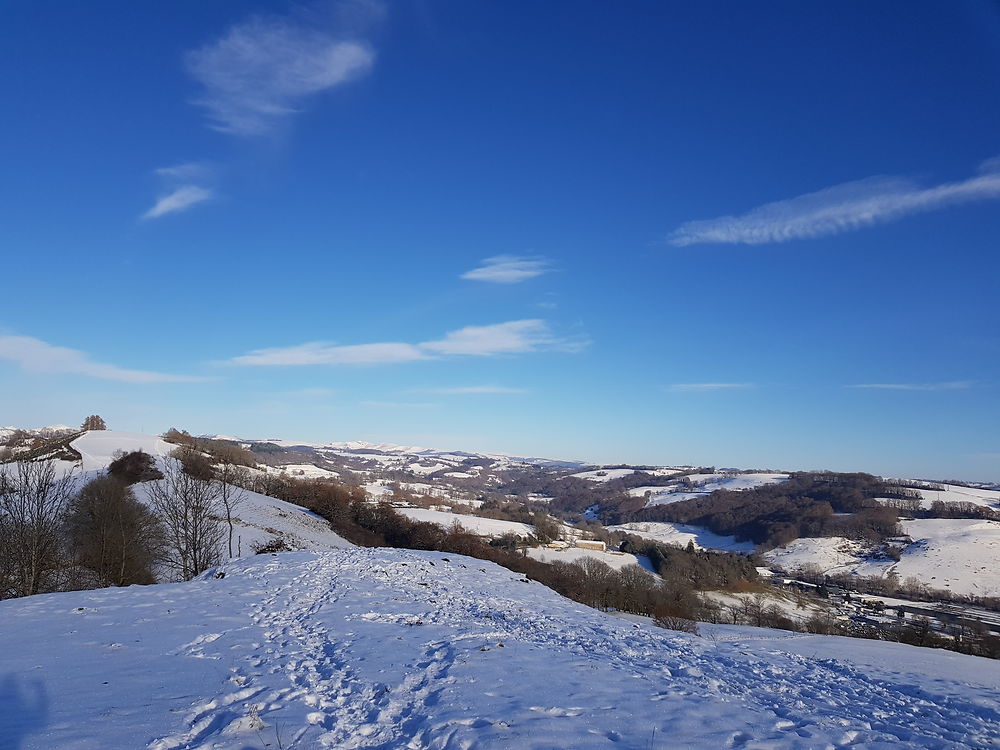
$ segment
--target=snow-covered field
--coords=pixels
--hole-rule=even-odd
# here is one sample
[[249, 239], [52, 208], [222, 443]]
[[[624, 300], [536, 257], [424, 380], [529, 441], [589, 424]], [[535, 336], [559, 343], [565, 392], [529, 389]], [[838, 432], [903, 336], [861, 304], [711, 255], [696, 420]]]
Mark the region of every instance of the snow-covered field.
[[116, 748], [244, 750], [334, 748], [635, 748], [991, 748], [1000, 736], [1000, 672], [993, 661], [899, 645], [715, 627], [706, 639], [621, 621], [563, 599], [545, 587], [486, 562], [451, 555], [383, 549], [353, 549], [327, 552], [301, 552], [236, 561], [192, 583], [66, 593], [0, 602], [0, 638], [5, 645], [0, 690], [0, 739], [17, 750], [102, 750]]
[[922, 496], [922, 507], [929, 509], [933, 501], [958, 502], [967, 502], [980, 506], [987, 507], [1000, 511], [1000, 491], [967, 487], [956, 485], [941, 484], [942, 490], [920, 489], [919, 491]]
[[703, 527], [669, 522], [632, 522], [624, 524], [606, 527], [610, 531], [618, 531], [632, 534], [658, 542], [673, 546], [686, 547], [689, 542], [693, 543], [696, 549], [710, 549], [748, 553], [754, 550], [753, 542], [738, 542], [735, 537], [717, 535]]
[[588, 558], [597, 560], [616, 570], [632, 565], [638, 565], [650, 572], [655, 572], [648, 557], [627, 553], [605, 552], [598, 550], [574, 547], [563, 549], [553, 549], [541, 547], [527, 549], [527, 555], [542, 562], [562, 562], [569, 563], [578, 562]]
[[397, 512], [413, 520], [434, 523], [444, 527], [450, 527], [456, 522], [466, 529], [475, 534], [487, 537], [498, 537], [510, 532], [526, 538], [534, 534], [534, 527], [523, 523], [485, 518], [469, 515], [417, 508], [399, 508]]
[[155, 457], [165, 457], [179, 446], [167, 443], [157, 436], [131, 432], [106, 430], [108, 431], [88, 431], [69, 444], [82, 455], [81, 470], [85, 472], [103, 470], [112, 462], [117, 451], [126, 453], [141, 450]]
[[668, 486], [643, 486], [630, 489], [628, 494], [640, 498], [649, 492], [649, 500], [647, 507], [678, 502], [703, 496], [717, 490], [739, 491], [784, 481], [788, 478], [788, 474], [778, 473], [755, 473], [745, 474], [714, 473], [685, 475], [692, 485], [679, 484]]
[[801, 568], [814, 567], [825, 573], [831, 573], [840, 570], [851, 570], [864, 561], [865, 548], [858, 542], [840, 537], [825, 537], [821, 538], [799, 538], [788, 544], [765, 553], [764, 557], [771, 563], [787, 571], [794, 571]]
[[635, 473], [635, 469], [599, 469], [595, 470], [582, 472], [568, 475], [572, 477], [594, 482], [605, 482], [624, 477]]
[[901, 522], [901, 528], [914, 542], [903, 547], [899, 563], [885, 558], [873, 560], [864, 557], [865, 549], [857, 542], [840, 538], [822, 538], [798, 539], [786, 546], [768, 552], [766, 556], [771, 563], [790, 571], [807, 566], [814, 566], [825, 572], [845, 571], [867, 576], [876, 575], [883, 576], [894, 570], [901, 582], [912, 576], [933, 588], [945, 589], [956, 593], [983, 596], [1000, 596], [1000, 522], [970, 519], [922, 519]]
[[340, 476], [339, 472], [327, 469], [310, 464], [286, 464], [279, 467], [280, 470], [285, 472], [294, 477], [315, 478], [335, 478]]

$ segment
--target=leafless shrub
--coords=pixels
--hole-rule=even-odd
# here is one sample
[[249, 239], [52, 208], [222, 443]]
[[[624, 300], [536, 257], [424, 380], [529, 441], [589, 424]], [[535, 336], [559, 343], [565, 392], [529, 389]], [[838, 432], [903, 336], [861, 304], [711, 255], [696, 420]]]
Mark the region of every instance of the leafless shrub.
[[53, 462], [21, 462], [0, 467], [0, 598], [23, 596], [57, 590], [61, 571], [65, 570], [65, 560], [62, 551], [62, 524], [65, 510], [72, 494], [72, 481], [67, 474], [57, 477]]
[[217, 483], [194, 477], [187, 473], [179, 462], [167, 462], [164, 466], [164, 479], [148, 484], [148, 492], [151, 504], [163, 525], [165, 534], [163, 552], [159, 561], [182, 580], [189, 580], [220, 562], [224, 531], [218, 519], [224, 512], [220, 498], [220, 489]]

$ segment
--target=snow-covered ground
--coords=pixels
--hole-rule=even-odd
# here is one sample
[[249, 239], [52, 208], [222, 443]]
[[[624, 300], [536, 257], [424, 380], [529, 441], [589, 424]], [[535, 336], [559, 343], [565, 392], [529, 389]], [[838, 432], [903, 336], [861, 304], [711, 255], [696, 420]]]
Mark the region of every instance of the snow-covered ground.
[[749, 553], [754, 550], [753, 542], [737, 541], [735, 537], [717, 535], [703, 527], [669, 522], [631, 522], [607, 527], [608, 531], [619, 531], [635, 535], [672, 546], [686, 547], [689, 542], [693, 543], [696, 549], [711, 549], [735, 552]]
[[285, 464], [277, 468], [281, 471], [283, 471], [294, 477], [313, 478], [335, 478], [340, 476], [339, 472], [327, 469], [310, 464]]
[[749, 600], [759, 600], [765, 608], [775, 607], [786, 617], [794, 621], [802, 622], [815, 615], [828, 614], [830, 610], [818, 601], [810, 601], [803, 597], [797, 596], [785, 591], [773, 590], [763, 593], [748, 592], [744, 593], [735, 593], [720, 591], [707, 591], [702, 595], [727, 609], [734, 607], [740, 608]]
[[426, 483], [415, 483], [393, 482], [385, 480], [378, 480], [364, 485], [364, 489], [369, 496], [376, 499], [387, 497], [393, 493], [392, 485], [396, 485], [402, 490], [421, 496], [426, 496], [460, 501], [455, 495], [446, 488]]
[[397, 512], [413, 520], [434, 523], [444, 527], [450, 527], [456, 522], [474, 534], [487, 537], [499, 537], [509, 532], [526, 538], [534, 534], [534, 527], [523, 523], [485, 518], [469, 515], [417, 508], [399, 508]]
[[858, 542], [840, 537], [824, 537], [820, 538], [799, 538], [788, 544], [765, 553], [764, 557], [772, 564], [790, 572], [802, 568], [813, 567], [824, 573], [830, 573], [852, 569], [863, 562], [866, 548]]
[[0, 638], [5, 646], [0, 688], [0, 738], [17, 750], [92, 750], [116, 748], [244, 750], [334, 748], [538, 748], [939, 748], [995, 748], [1000, 734], [1000, 673], [995, 662], [894, 644], [713, 627], [707, 639], [625, 622], [565, 600], [546, 588], [489, 563], [453, 555], [381, 548], [261, 556], [233, 563], [192, 583], [66, 593], [0, 602]]
[[673, 503], [705, 496], [708, 492], [696, 491], [684, 491], [680, 485], [664, 486], [655, 485], [643, 486], [628, 489], [628, 494], [635, 497], [641, 497], [649, 493], [649, 501], [645, 507]]
[[635, 473], [635, 469], [599, 469], [595, 470], [582, 472], [568, 475], [572, 477], [595, 482], [604, 482], [630, 475]]
[[120, 451], [125, 453], [141, 450], [155, 457], [167, 456], [179, 446], [167, 443], [157, 436], [121, 431], [101, 430], [103, 431], [88, 431], [70, 443], [71, 447], [78, 451], [82, 457], [81, 470], [85, 472], [105, 469], [114, 459], [116, 452]]
[[894, 681], [908, 680], [917, 685], [932, 680], [952, 681], [957, 678], [984, 687], [1000, 685], [1000, 661], [970, 656], [946, 650], [920, 648], [904, 644], [862, 639], [808, 634], [748, 626], [700, 624], [701, 635], [720, 643], [727, 642], [741, 647], [749, 645], [759, 654], [767, 644], [781, 653], [796, 654], [815, 660], [832, 660], [848, 663], [864, 669], [865, 673], [883, 680]]
[[704, 496], [716, 490], [725, 490], [736, 491], [750, 489], [787, 480], [789, 474], [779, 473], [752, 473], [746, 474], [714, 473], [712, 474], [690, 474], [685, 477], [691, 484], [677, 484], [669, 486], [643, 486], [630, 489], [629, 494], [636, 497], [641, 497], [649, 493], [648, 507], [656, 505], [673, 503]]
[[894, 570], [901, 582], [912, 576], [933, 588], [944, 589], [957, 593], [981, 596], [1000, 596], [1000, 576], [997, 572], [1000, 561], [1000, 522], [970, 519], [921, 519], [901, 522], [901, 528], [914, 542], [902, 548], [899, 563], [886, 558], [870, 559], [865, 556], [867, 550], [857, 542], [841, 538], [803, 538], [767, 553], [766, 557], [771, 563], [790, 571], [807, 566], [814, 566], [824, 572], [849, 572], [867, 576], [883, 576]]
[[407, 467], [410, 472], [420, 475], [427, 475], [445, 469], [450, 468], [450, 464], [446, 464], [438, 462], [427, 465], [417, 463], [412, 463]]
[[[280, 537], [293, 549], [333, 549], [353, 546], [334, 532], [326, 520], [306, 509], [274, 498], [247, 491], [237, 491], [242, 499], [234, 510], [234, 556], [251, 556], [256, 548]], [[117, 453], [141, 450], [155, 457], [159, 462], [172, 461], [169, 455], [177, 446], [167, 443], [158, 437], [139, 433], [106, 430], [88, 432], [70, 443], [82, 456], [81, 467], [75, 469], [69, 462], [58, 462], [65, 470], [76, 472], [78, 485], [96, 476], [112, 462]], [[133, 492], [140, 501], [148, 502], [149, 482], [133, 485]], [[228, 529], [227, 540], [223, 557], [228, 557]]]
[[564, 549], [553, 549], [541, 547], [527, 549], [527, 555], [535, 559], [546, 563], [559, 562], [571, 563], [581, 561], [585, 559], [595, 559], [616, 570], [631, 565], [637, 565], [650, 572], [655, 572], [649, 558], [628, 553], [608, 552], [597, 550], [575, 547], [571, 547]]
[[933, 501], [960, 502], [967, 502], [980, 506], [987, 507], [1000, 511], [1000, 491], [994, 490], [974, 488], [957, 485], [941, 484], [942, 490], [920, 489], [919, 491], [922, 496], [922, 507], [929, 509]]

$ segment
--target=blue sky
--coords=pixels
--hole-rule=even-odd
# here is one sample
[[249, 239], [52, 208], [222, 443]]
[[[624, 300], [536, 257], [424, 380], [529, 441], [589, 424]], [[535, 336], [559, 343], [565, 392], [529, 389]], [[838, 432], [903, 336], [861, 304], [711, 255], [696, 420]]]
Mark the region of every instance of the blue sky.
[[168, 428], [315, 441], [361, 439], [591, 460], [853, 470], [1000, 481], [1000, 317], [997, 294], [1000, 203], [1000, 8], [994, 3], [471, 2], [452, 0], [383, 2], [8, 2], [1, 4], [0, 242], [5, 293], [0, 318], [0, 423], [33, 426], [102, 414], [112, 427], [153, 432]]

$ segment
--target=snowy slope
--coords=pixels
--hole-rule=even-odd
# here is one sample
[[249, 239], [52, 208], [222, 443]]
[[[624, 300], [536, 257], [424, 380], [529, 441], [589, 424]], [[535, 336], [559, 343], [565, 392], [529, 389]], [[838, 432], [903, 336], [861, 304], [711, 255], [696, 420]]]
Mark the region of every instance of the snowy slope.
[[923, 498], [922, 503], [923, 508], [930, 508], [932, 501], [961, 502], [967, 502], [977, 505], [991, 508], [995, 510], [1000, 510], [1000, 491], [968, 487], [957, 485], [941, 484], [941, 490], [921, 489], [919, 491]]
[[[866, 644], [869, 656], [852, 662], [833, 658], [828, 638], [816, 642], [820, 659], [786, 652], [781, 641], [703, 639], [635, 625], [577, 605], [492, 564], [455, 556], [382, 549], [358, 549], [320, 553], [298, 552], [229, 563], [221, 579], [212, 576], [190, 583], [49, 595], [0, 602], [0, 636], [4, 644], [0, 737], [19, 750], [134, 748], [236, 750], [338, 748], [789, 748], [989, 748], [1000, 738], [997, 669], [977, 670], [977, 658], [904, 648], [894, 644]], [[809, 639], [802, 637], [791, 650], [808, 653]]]
[[450, 527], [456, 522], [474, 534], [487, 537], [495, 537], [510, 533], [526, 538], [534, 534], [534, 527], [523, 523], [479, 517], [470, 515], [438, 511], [419, 508], [401, 508], [396, 511], [412, 520], [434, 523], [444, 527]]
[[[900, 561], [893, 567], [902, 580], [914, 576], [933, 588], [947, 589], [957, 593], [985, 596], [1000, 596], [1000, 576], [997, 565], [1000, 560], [1000, 522], [969, 519], [924, 519], [900, 522], [904, 531], [914, 542], [903, 549]], [[860, 566], [858, 573], [870, 575], [865, 566]]]
[[542, 547], [527, 548], [526, 552], [528, 556], [537, 560], [548, 563], [558, 562], [569, 563], [580, 562], [586, 559], [593, 559], [603, 563], [616, 570], [632, 565], [637, 565], [650, 572], [656, 573], [649, 558], [628, 553], [611, 552], [577, 547], [571, 547], [564, 549], [554, 549]]
[[765, 556], [771, 563], [790, 571], [811, 565], [823, 572], [849, 572], [867, 576], [884, 576], [894, 570], [901, 582], [912, 576], [933, 588], [950, 590], [955, 593], [982, 596], [1000, 596], [1000, 575], [996, 572], [1000, 557], [1000, 522], [970, 519], [923, 519], [900, 522], [902, 530], [914, 541], [902, 548], [899, 563], [886, 558], [872, 559], [866, 557], [866, 548], [858, 542], [837, 537], [825, 538], [800, 538], [783, 547], [768, 552]]
[[715, 473], [711, 474], [690, 474], [685, 477], [692, 485], [677, 484], [672, 486], [643, 486], [629, 490], [629, 494], [638, 497], [651, 493], [646, 507], [672, 503], [704, 496], [716, 490], [725, 490], [736, 491], [750, 489], [787, 480], [789, 474], [777, 473], [756, 473], [742, 474]]
[[666, 522], [630, 522], [625, 524], [608, 526], [608, 530], [628, 533], [672, 546], [686, 547], [689, 542], [693, 543], [696, 549], [712, 549], [736, 552], [752, 552], [754, 548], [753, 542], [738, 542], [735, 537], [717, 535], [703, 527], [685, 524]]
[[800, 538], [768, 552], [763, 556], [771, 563], [790, 572], [802, 568], [813, 567], [824, 573], [852, 570], [863, 563], [866, 550], [859, 542], [841, 537], [825, 537], [821, 538]]
[[[241, 556], [253, 555], [255, 545], [264, 545], [280, 536], [293, 549], [337, 549], [353, 546], [334, 532], [327, 521], [312, 512], [286, 502], [245, 490], [242, 494], [243, 499], [234, 512], [234, 555]], [[66, 468], [75, 471], [80, 485], [107, 468], [118, 451], [127, 452], [141, 450], [157, 458], [159, 462], [175, 460], [168, 457], [177, 446], [167, 443], [158, 437], [146, 434], [107, 430], [87, 432], [70, 444], [82, 455], [81, 467], [75, 468], [64, 462]], [[149, 482], [132, 486], [137, 499], [148, 502]], [[228, 557], [228, 543], [226, 549], [224, 557]]]
[[623, 469], [601, 469], [576, 473], [568, 476], [581, 479], [596, 482], [606, 482], [624, 477], [635, 473], [636, 469]]
[[89, 431], [69, 444], [82, 455], [81, 469], [86, 472], [104, 469], [113, 461], [116, 451], [121, 451], [126, 453], [141, 450], [155, 457], [165, 457], [178, 447], [165, 442], [157, 436], [131, 432], [106, 430], [108, 431]]

